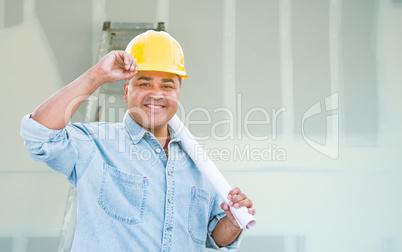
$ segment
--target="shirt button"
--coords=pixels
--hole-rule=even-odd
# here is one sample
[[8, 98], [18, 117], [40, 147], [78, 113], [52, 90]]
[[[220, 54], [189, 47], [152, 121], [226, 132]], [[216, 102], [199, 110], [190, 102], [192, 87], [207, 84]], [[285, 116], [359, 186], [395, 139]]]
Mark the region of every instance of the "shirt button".
[[165, 229], [168, 231], [169, 231], [173, 228], [170, 226], [169, 226]]
[[161, 151], [160, 147], [159, 149], [158, 147], [156, 150], [157, 153], [160, 153]]
[[171, 174], [171, 172], [169, 171], [167, 173], [169, 177]]
[[168, 203], [172, 203], [172, 201], [169, 197], [168, 202]]

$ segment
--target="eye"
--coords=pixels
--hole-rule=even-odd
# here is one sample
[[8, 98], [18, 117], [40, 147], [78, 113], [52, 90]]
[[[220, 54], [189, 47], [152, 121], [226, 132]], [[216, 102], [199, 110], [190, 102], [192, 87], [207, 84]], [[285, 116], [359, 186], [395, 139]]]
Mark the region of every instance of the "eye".
[[140, 85], [138, 86], [148, 87], [151, 85], [148, 83], [141, 83], [137, 85]]
[[167, 89], [171, 89], [174, 87], [170, 85], [163, 85], [163, 88]]

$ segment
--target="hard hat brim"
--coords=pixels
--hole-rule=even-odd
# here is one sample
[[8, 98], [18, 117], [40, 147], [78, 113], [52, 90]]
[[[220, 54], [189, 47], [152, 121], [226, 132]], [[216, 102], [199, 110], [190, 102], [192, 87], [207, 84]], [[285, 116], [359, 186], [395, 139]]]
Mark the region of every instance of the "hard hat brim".
[[186, 72], [178, 70], [172, 70], [171, 68], [163, 66], [160, 66], [152, 64], [153, 65], [145, 64], [137, 64], [138, 68], [136, 69], [139, 71], [155, 71], [166, 72], [176, 74], [180, 76], [182, 80], [187, 78], [187, 76]]

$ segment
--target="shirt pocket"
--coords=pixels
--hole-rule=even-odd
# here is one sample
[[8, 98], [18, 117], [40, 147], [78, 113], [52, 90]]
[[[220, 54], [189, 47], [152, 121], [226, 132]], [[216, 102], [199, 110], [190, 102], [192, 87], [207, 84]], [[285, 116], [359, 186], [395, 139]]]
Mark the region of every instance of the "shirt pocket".
[[148, 179], [145, 177], [139, 175], [126, 173], [104, 163], [103, 170], [103, 177], [99, 195], [98, 203], [108, 215], [117, 220], [130, 224], [142, 223], [144, 211], [146, 204], [146, 198]]
[[192, 239], [196, 243], [201, 244], [205, 244], [207, 236], [207, 232], [209, 220], [210, 204], [211, 200], [210, 195], [207, 191], [194, 186], [191, 189], [191, 199], [189, 211], [189, 215], [188, 230]]

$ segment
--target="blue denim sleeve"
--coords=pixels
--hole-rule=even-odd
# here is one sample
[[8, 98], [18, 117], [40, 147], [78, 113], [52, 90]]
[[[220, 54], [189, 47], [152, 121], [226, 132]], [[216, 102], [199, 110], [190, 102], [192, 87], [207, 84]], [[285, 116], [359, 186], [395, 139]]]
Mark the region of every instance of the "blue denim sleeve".
[[215, 199], [212, 206], [211, 213], [211, 217], [208, 226], [207, 238], [206, 243], [206, 248], [210, 248], [223, 251], [234, 251], [238, 249], [240, 245], [245, 230], [243, 230], [239, 236], [230, 244], [224, 247], [219, 247], [215, 242], [211, 235], [216, 226], [220, 219], [221, 219], [226, 216], [226, 214], [220, 207], [220, 205], [223, 201], [219, 195], [215, 193]]
[[[24, 139], [24, 145], [28, 150], [32, 159], [37, 162], [44, 162], [53, 169], [66, 175], [70, 183], [75, 187], [78, 179], [83, 172], [86, 164], [87, 164], [95, 145], [91, 138], [91, 134], [90, 129], [83, 124], [68, 124], [65, 128], [58, 130], [50, 129], [30, 118], [30, 114], [23, 117], [21, 125], [21, 135]], [[80, 166], [80, 170], [76, 168]]]

